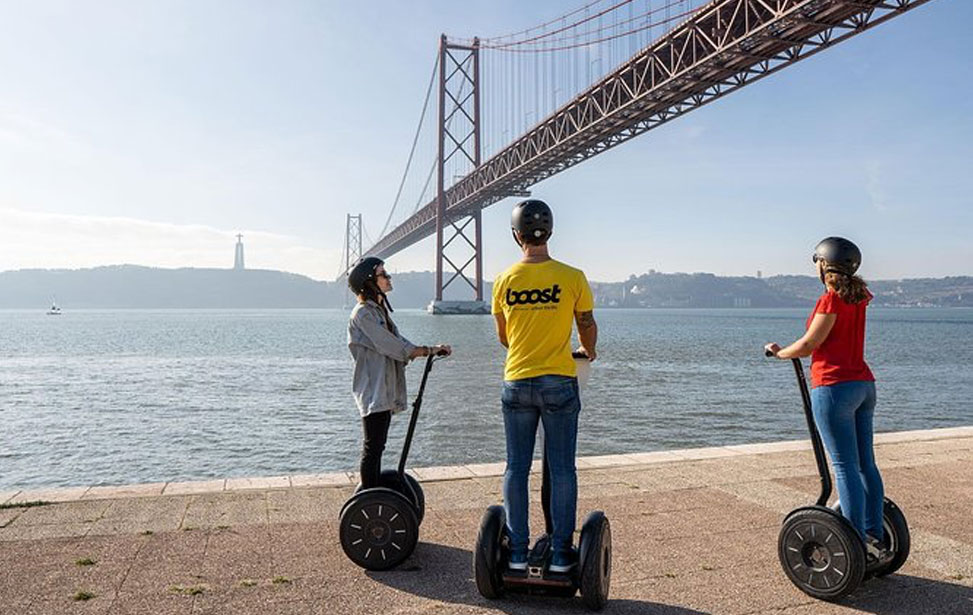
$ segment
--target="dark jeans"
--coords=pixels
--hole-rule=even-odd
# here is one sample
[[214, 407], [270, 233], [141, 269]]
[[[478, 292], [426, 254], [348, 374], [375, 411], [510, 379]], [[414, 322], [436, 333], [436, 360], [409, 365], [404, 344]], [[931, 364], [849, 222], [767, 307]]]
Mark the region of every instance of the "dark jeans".
[[575, 461], [578, 418], [580, 407], [577, 380], [571, 377], [559, 376], [543, 376], [535, 378], [504, 382], [502, 400], [507, 449], [507, 465], [504, 477], [504, 502], [512, 550], [525, 550], [529, 543], [528, 512], [528, 477], [532, 461], [538, 423], [543, 422], [545, 434], [545, 458], [548, 466], [550, 483], [550, 497], [551, 545], [554, 550], [565, 550], [571, 547], [575, 524], [577, 497], [577, 475]]
[[360, 467], [361, 482], [363, 488], [371, 488], [380, 486], [381, 462], [381, 457], [384, 450], [390, 425], [391, 411], [383, 411], [370, 414], [362, 418], [363, 436], [363, 446]]
[[811, 391], [812, 409], [817, 427], [832, 462], [842, 513], [864, 538], [866, 532], [881, 540], [884, 534], [883, 523], [884, 491], [883, 482], [875, 461], [873, 449], [873, 417], [876, 404], [876, 392], [875, 383], [871, 381], [850, 381], [833, 385], [816, 387]]

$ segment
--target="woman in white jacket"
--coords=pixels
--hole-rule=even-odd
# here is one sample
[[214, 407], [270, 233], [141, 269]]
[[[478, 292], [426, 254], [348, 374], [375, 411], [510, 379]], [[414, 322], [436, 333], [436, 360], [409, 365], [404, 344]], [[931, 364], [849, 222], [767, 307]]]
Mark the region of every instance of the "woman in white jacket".
[[381, 462], [392, 415], [406, 409], [407, 399], [404, 367], [411, 359], [442, 351], [449, 355], [452, 349], [448, 346], [417, 346], [401, 335], [390, 316], [393, 311], [386, 294], [392, 290], [391, 277], [385, 270], [383, 261], [375, 257], [365, 257], [348, 274], [348, 284], [359, 300], [351, 312], [348, 331], [348, 345], [355, 362], [352, 390], [362, 420], [363, 442], [360, 470], [362, 489], [380, 486]]

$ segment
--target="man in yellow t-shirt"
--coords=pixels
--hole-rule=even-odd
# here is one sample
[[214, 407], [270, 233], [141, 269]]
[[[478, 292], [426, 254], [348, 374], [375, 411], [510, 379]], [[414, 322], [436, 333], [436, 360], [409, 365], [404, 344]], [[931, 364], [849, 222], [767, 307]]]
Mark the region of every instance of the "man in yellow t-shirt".
[[553, 229], [553, 213], [542, 200], [525, 200], [513, 209], [511, 225], [514, 239], [522, 249], [523, 258], [498, 276], [493, 285], [493, 309], [499, 340], [508, 350], [504, 371], [502, 402], [506, 438], [507, 460], [503, 490], [511, 552], [508, 566], [513, 570], [526, 570], [529, 542], [528, 511], [528, 474], [531, 466], [538, 422], [543, 422], [545, 437], [545, 497], [550, 479], [550, 508], [549, 512], [551, 557], [548, 568], [553, 573], [567, 573], [575, 563], [572, 541], [576, 521], [577, 475], [575, 463], [578, 417], [581, 408], [575, 365], [571, 348], [572, 323], [576, 321], [581, 344], [578, 350], [593, 361], [596, 356], [597, 326], [593, 317], [593, 297], [584, 272], [550, 258], [547, 244]]

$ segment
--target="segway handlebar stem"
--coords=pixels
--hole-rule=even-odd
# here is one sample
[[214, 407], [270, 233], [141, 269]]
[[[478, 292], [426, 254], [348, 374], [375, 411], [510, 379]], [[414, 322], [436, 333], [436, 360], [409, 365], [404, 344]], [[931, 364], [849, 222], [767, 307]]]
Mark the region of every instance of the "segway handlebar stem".
[[410, 450], [424, 391], [430, 371], [434, 362], [440, 358], [447, 356], [448, 353], [444, 350], [440, 350], [433, 354], [428, 355], [425, 363], [424, 370], [418, 392], [413, 403], [413, 410], [399, 462], [397, 471], [400, 475], [404, 475], [407, 458]]
[[[803, 366], [799, 358], [793, 358], [792, 361], [801, 394], [804, 411], [815, 458], [821, 482], [821, 492], [816, 504], [820, 506], [826, 506], [832, 492], [833, 487], [824, 448], [814, 420], [809, 390]], [[765, 356], [769, 357], [774, 356], [772, 352], [765, 350]]]

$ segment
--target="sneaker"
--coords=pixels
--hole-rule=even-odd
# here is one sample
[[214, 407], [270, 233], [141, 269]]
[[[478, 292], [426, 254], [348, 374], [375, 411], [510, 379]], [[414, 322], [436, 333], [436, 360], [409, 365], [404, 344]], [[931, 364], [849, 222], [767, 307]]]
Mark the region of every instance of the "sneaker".
[[528, 565], [527, 550], [519, 550], [511, 553], [508, 563], [508, 569], [515, 571], [526, 571]]
[[874, 564], [891, 559], [893, 555], [884, 542], [870, 535], [866, 535], [865, 545], [866, 547], [866, 557], [868, 564]]
[[548, 568], [550, 572], [562, 574], [570, 571], [575, 565], [574, 559], [572, 551], [563, 551], [559, 550], [553, 554]]

